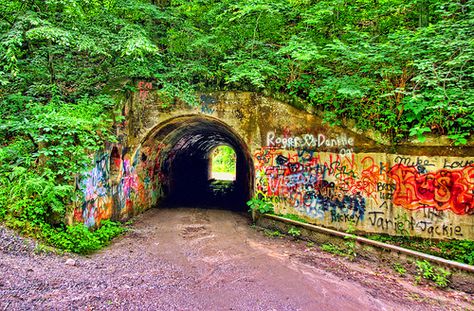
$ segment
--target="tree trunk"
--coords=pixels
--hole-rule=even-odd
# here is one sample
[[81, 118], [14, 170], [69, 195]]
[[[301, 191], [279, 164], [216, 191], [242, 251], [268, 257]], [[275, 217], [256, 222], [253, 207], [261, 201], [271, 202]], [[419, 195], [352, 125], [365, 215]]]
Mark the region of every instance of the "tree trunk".
[[418, 2], [419, 20], [419, 28], [428, 26], [429, 22], [429, 0], [421, 0]]

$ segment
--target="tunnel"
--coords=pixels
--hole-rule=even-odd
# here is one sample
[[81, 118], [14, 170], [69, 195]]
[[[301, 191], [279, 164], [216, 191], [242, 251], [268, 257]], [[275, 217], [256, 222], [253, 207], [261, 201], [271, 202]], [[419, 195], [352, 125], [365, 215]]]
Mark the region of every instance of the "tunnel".
[[[254, 168], [251, 155], [247, 146], [240, 136], [229, 126], [221, 121], [210, 117], [195, 115], [188, 115], [171, 119], [156, 126], [144, 139], [141, 146], [141, 162], [145, 164], [144, 169], [149, 171], [155, 184], [150, 191], [154, 191], [153, 195], [155, 199], [154, 207], [178, 207], [187, 206], [224, 209], [238, 211], [247, 211], [246, 202], [253, 196]], [[218, 146], [229, 146], [235, 151], [235, 179], [224, 181], [211, 178], [210, 165], [212, 151]]]

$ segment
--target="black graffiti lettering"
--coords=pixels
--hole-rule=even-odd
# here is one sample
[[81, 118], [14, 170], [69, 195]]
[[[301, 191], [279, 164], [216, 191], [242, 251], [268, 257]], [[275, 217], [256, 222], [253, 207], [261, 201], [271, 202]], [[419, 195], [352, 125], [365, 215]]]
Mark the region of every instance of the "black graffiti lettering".
[[422, 230], [420, 231], [426, 231], [429, 224], [431, 224], [431, 222], [423, 221], [419, 221], [416, 226]]
[[384, 220], [382, 217], [377, 219], [377, 224], [376, 222], [377, 227], [384, 229], [385, 229], [384, 226]]
[[379, 194], [380, 199], [385, 200], [392, 200], [393, 198], [393, 194], [389, 193], [385, 193], [381, 192]]
[[408, 223], [411, 230], [414, 230], [416, 225], [416, 222], [414, 218], [412, 217], [411, 217]]
[[379, 168], [380, 166], [379, 174], [382, 175], [388, 173], [386, 169], [386, 167], [383, 162], [380, 162]]
[[444, 163], [443, 167], [446, 168], [456, 169], [457, 168], [465, 168], [470, 166], [474, 166], [474, 160], [456, 161], [450, 162], [449, 163], [447, 159], [444, 159]]
[[288, 158], [284, 156], [280, 155], [279, 154], [276, 158], [276, 163], [279, 165], [284, 165], [288, 162]]
[[[374, 212], [368, 212], [370, 224], [373, 226], [383, 230], [388, 230], [392, 229], [399, 234], [405, 234], [410, 231], [418, 231], [425, 232], [432, 237], [437, 236], [445, 236], [449, 237], [456, 236], [463, 236], [462, 230], [462, 226], [453, 226], [453, 224], [447, 224], [439, 225], [433, 224], [433, 222], [426, 219], [417, 221], [411, 216], [409, 220], [406, 216], [397, 215], [394, 219], [386, 217], [384, 212]], [[438, 217], [438, 213], [433, 216]]]
[[379, 206], [380, 210], [382, 208], [388, 209], [388, 206], [387, 201], [385, 201]]
[[449, 235], [448, 226], [447, 225], [443, 225], [443, 235], [449, 236], [447, 235]]
[[[461, 231], [461, 227], [457, 226], [456, 226], [453, 231], [453, 227], [451, 223], [450, 225], [443, 225], [443, 235], [449, 236], [453, 236], [455, 234], [456, 230], [458, 230], [458, 233], [462, 232]], [[457, 229], [455, 228], [459, 227], [459, 229]]]
[[369, 214], [369, 220], [372, 226], [376, 226], [375, 225], [379, 217], [381, 217], [385, 214], [382, 212], [371, 212], [367, 213]]
[[443, 211], [438, 211], [432, 208], [423, 208], [424, 217], [427, 218], [431, 219], [429, 220], [439, 219], [443, 219], [444, 213], [443, 215]]
[[331, 213], [331, 221], [334, 222], [341, 222], [342, 218], [342, 215], [338, 213]]
[[381, 182], [378, 182], [377, 185], [377, 191], [379, 192], [384, 191], [388, 191], [392, 192], [396, 190], [396, 185], [394, 184], [389, 184]]
[[386, 219], [385, 222], [386, 229], [390, 228], [388, 227], [393, 227], [394, 223], [392, 220], [388, 219]]
[[414, 161], [413, 159], [409, 157], [397, 156], [394, 161], [397, 164], [401, 164], [406, 166], [410, 166], [414, 167], [421, 168], [428, 166], [435, 166], [434, 164], [430, 163], [431, 162], [427, 159], [423, 160], [418, 157]]

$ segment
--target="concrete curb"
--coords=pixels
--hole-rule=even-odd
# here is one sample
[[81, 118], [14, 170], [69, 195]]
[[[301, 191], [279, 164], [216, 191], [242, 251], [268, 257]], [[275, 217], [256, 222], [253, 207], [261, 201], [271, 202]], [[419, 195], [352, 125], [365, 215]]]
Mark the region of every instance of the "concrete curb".
[[375, 247], [400, 253], [410, 256], [422, 259], [452, 268], [474, 273], [474, 266], [465, 264], [435, 256], [415, 251], [397, 246], [380, 242], [357, 236], [334, 230], [318, 226], [297, 221], [274, 215], [264, 214], [259, 216], [262, 217], [287, 223], [302, 227], [309, 230], [320, 232], [326, 234], [344, 238], [352, 238], [357, 242], [370, 245]]

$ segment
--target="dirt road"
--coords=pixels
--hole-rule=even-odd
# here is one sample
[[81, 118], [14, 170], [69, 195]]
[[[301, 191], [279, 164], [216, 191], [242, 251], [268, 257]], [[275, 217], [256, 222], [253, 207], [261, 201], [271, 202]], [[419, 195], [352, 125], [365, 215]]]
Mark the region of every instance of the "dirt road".
[[33, 251], [34, 247], [0, 228], [0, 310], [198, 310], [427, 310], [473, 310], [472, 295], [449, 290], [443, 291], [427, 286], [414, 286], [411, 280], [398, 276], [390, 269], [377, 267], [368, 260], [351, 261], [321, 251], [316, 247], [307, 247], [305, 242], [296, 242], [286, 238], [270, 238], [251, 226], [246, 216], [226, 211], [195, 209], [154, 209], [138, 217], [128, 233], [118, 239], [107, 249], [88, 257], [37, 254]]

